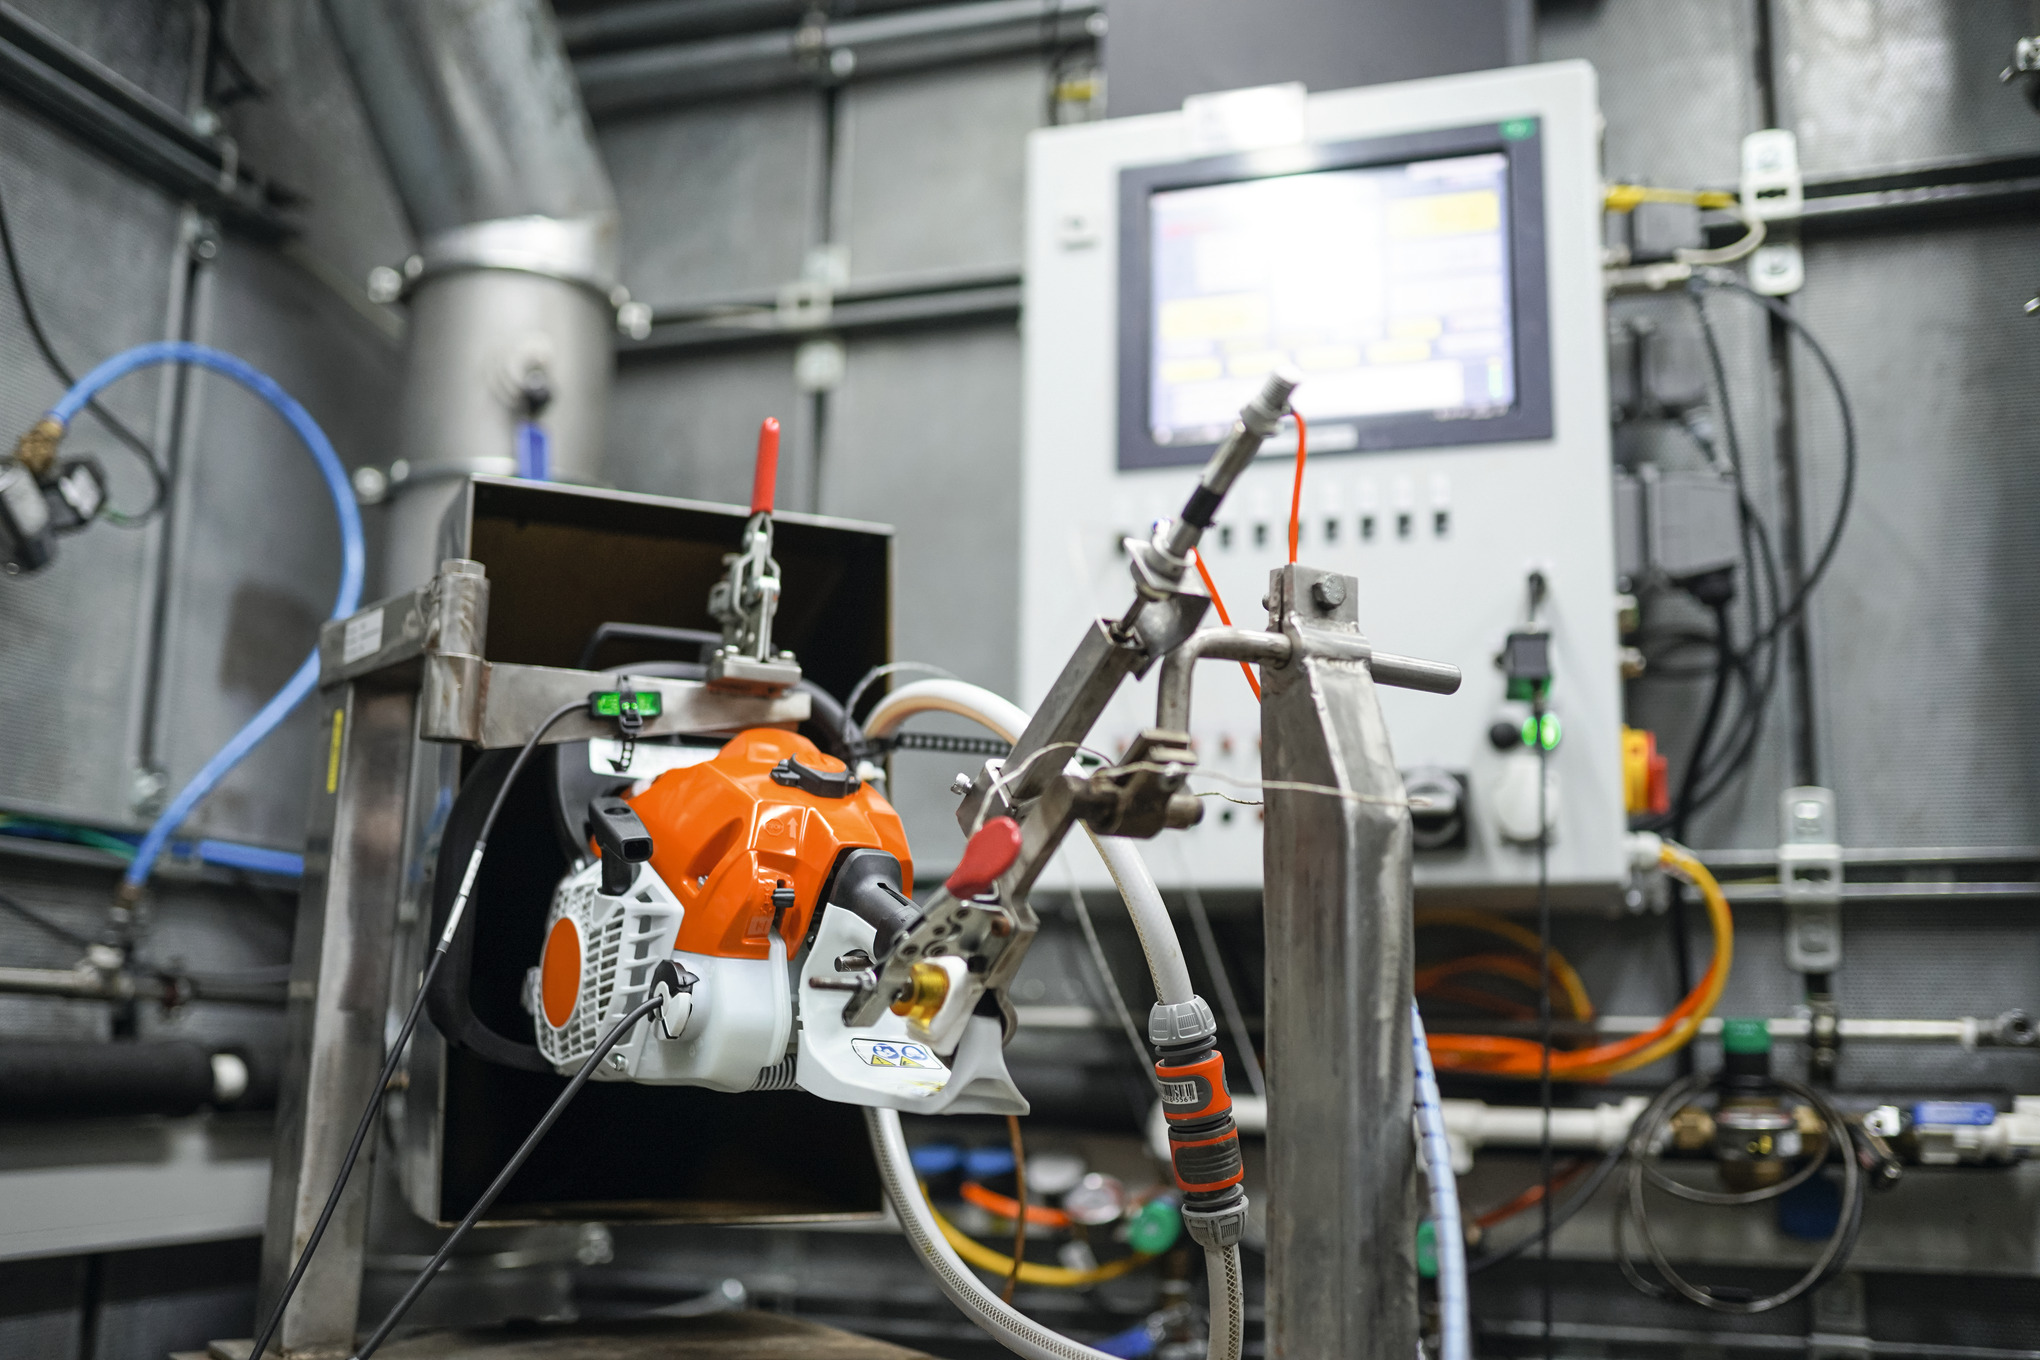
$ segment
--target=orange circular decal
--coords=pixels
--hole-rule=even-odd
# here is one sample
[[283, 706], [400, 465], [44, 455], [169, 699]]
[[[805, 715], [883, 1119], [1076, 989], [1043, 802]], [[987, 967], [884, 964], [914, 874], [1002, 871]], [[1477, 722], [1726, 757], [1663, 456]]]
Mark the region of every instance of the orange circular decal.
[[554, 1029], [564, 1028], [573, 1013], [580, 989], [582, 958], [582, 948], [579, 932], [571, 919], [563, 917], [555, 923], [549, 934], [543, 954], [541, 977], [541, 1001], [545, 1021]]

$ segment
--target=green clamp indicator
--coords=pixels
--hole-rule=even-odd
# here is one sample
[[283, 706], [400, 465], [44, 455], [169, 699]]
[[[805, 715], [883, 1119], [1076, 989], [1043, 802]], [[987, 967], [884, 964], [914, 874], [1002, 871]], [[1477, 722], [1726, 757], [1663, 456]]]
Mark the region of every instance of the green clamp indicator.
[[588, 698], [590, 712], [593, 717], [616, 719], [631, 714], [643, 719], [658, 717], [662, 712], [662, 697], [660, 692], [655, 691], [605, 691], [591, 693]]
[[1176, 1204], [1165, 1198], [1150, 1201], [1139, 1209], [1128, 1224], [1127, 1241], [1134, 1251], [1147, 1255], [1158, 1255], [1172, 1248], [1182, 1232], [1182, 1220]]
[[1766, 1019], [1753, 1017], [1725, 1018], [1721, 1034], [1721, 1040], [1725, 1054], [1768, 1054], [1771, 1049], [1771, 1038]]

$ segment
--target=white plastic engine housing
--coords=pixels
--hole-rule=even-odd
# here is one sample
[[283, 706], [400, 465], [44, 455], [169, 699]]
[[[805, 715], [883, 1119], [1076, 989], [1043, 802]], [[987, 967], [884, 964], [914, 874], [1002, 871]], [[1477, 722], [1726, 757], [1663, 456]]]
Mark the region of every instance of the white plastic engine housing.
[[692, 1009], [683, 1031], [669, 1039], [653, 1018], [642, 1023], [615, 1049], [593, 1079], [693, 1085], [734, 1092], [779, 1084], [768, 1075], [787, 1059], [793, 1021], [785, 942], [774, 932], [768, 959], [721, 958], [677, 950], [673, 946], [685, 914], [685, 908], [653, 869], [641, 866], [629, 892], [616, 898], [600, 892], [601, 869], [598, 861], [569, 876], [559, 885], [547, 923], [547, 939], [562, 919], [580, 934], [581, 977], [574, 1006], [561, 1027], [551, 1025], [542, 1003], [540, 970], [532, 970], [529, 1003], [541, 1052], [563, 1074], [577, 1071], [609, 1028], [648, 997], [653, 968], [668, 958], [695, 977]]

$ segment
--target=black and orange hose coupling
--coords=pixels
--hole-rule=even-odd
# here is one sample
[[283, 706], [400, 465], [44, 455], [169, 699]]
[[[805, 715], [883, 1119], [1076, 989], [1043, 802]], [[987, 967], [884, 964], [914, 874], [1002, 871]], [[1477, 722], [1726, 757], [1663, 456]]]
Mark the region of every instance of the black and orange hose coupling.
[[1150, 1014], [1150, 1036], [1161, 1056], [1156, 1065], [1174, 1175], [1183, 1199], [1181, 1212], [1193, 1238], [1209, 1248], [1236, 1245], [1245, 1223], [1246, 1203], [1242, 1154], [1222, 1057], [1215, 1044], [1216, 1024], [1206, 1003], [1194, 996], [1190, 1002], [1156, 1006]]

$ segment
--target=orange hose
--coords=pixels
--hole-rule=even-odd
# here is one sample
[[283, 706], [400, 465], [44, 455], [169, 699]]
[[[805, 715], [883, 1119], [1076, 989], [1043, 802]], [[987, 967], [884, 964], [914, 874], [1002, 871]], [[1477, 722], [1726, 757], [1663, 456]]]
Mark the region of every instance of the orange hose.
[[1290, 413], [1297, 423], [1298, 431], [1298, 441], [1289, 525], [1288, 550], [1288, 559], [1291, 564], [1297, 563], [1300, 537], [1300, 501], [1306, 457], [1307, 427], [1305, 419], [1293, 409]]
[[[1715, 953], [1705, 974], [1683, 1001], [1652, 1030], [1614, 1043], [1549, 1055], [1549, 1068], [1554, 1075], [1569, 1080], [1597, 1080], [1647, 1066], [1686, 1045], [1698, 1034], [1701, 1020], [1713, 1011], [1725, 986], [1733, 956], [1733, 926], [1726, 900], [1714, 878], [1689, 851], [1665, 841], [1659, 862], [1676, 876], [1698, 888], [1706, 904], [1714, 935]], [[1542, 1046], [1530, 1040], [1486, 1035], [1434, 1035], [1428, 1044], [1439, 1068], [1526, 1079], [1538, 1078], [1545, 1056]]]
[[[1213, 578], [1199, 552], [1194, 547], [1191, 551], [1192, 560], [1209, 595], [1222, 625], [1231, 627], [1231, 620]], [[1261, 700], [1261, 688], [1250, 664], [1245, 662], [1239, 662], [1240, 668], [1257, 701]]]

